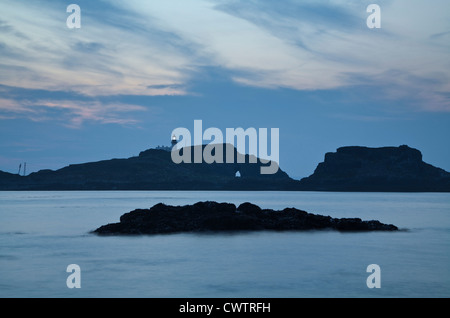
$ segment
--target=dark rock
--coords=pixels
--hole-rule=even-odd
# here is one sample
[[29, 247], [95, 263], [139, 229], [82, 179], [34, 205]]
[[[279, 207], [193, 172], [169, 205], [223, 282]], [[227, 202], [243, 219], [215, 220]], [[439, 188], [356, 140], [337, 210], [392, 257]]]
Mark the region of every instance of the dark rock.
[[399, 229], [395, 226], [390, 224], [384, 224], [377, 221], [363, 221], [358, 218], [343, 218], [339, 219], [328, 216], [317, 215], [293, 208], [287, 208], [281, 211], [276, 211], [268, 209], [263, 209], [251, 203], [243, 203], [238, 208], [233, 204], [208, 201], [182, 206], [171, 206], [160, 203], [149, 209], [138, 209], [122, 215], [119, 223], [108, 224], [100, 227], [92, 232], [101, 235], [112, 235], [161, 234], [187, 232], [224, 232], [247, 231], [295, 231], [328, 229], [342, 231], [395, 231]]
[[237, 209], [238, 212], [240, 212], [248, 214], [256, 214], [261, 212], [262, 211], [260, 207], [251, 203], [247, 202], [240, 204], [239, 207]]
[[[114, 159], [70, 165], [55, 171], [49, 170], [42, 170], [26, 176], [20, 176], [0, 171], [0, 190], [293, 190], [299, 181], [293, 179], [280, 169], [274, 174], [264, 175], [260, 173], [260, 168], [271, 164], [262, 162], [257, 158], [257, 163], [250, 163], [248, 154], [244, 156], [244, 163], [237, 163], [238, 152], [231, 144], [223, 144], [224, 157], [227, 152], [234, 154], [234, 163], [222, 163], [183, 163], [175, 164], [172, 160], [170, 151], [151, 149], [142, 152], [137, 156], [124, 159]], [[204, 146], [196, 146], [191, 149], [192, 157], [195, 152], [195, 147], [206, 147]], [[241, 178], [236, 178], [236, 171], [240, 172]]]
[[324, 162], [319, 164], [312, 175], [300, 181], [300, 189], [314, 191], [361, 191], [398, 192], [450, 192], [450, 174], [444, 170], [433, 166], [422, 161], [422, 153], [418, 150], [405, 145], [398, 147], [383, 147], [379, 148], [357, 147], [341, 147], [334, 153], [326, 153]]
[[[249, 163], [249, 156], [245, 155], [245, 163], [237, 163], [238, 151], [231, 145], [223, 143], [223, 153], [226, 154], [228, 150], [233, 152], [236, 163], [184, 163], [176, 164], [172, 161], [170, 152], [157, 149], [150, 149], [142, 152], [137, 156], [124, 159], [115, 159], [71, 165], [55, 171], [43, 170], [23, 176], [0, 171], [0, 190], [230, 190], [317, 191], [351, 191], [406, 192], [450, 192], [450, 173], [423, 162], [421, 152], [408, 146], [375, 148], [359, 147], [341, 147], [334, 153], [326, 153], [324, 162], [319, 164], [312, 175], [301, 180], [293, 180], [281, 168], [273, 175], [260, 175], [260, 167], [270, 165], [257, 159], [257, 163]], [[196, 145], [191, 151], [192, 157], [195, 152], [195, 147], [205, 147]], [[241, 177], [235, 177], [238, 170]]]

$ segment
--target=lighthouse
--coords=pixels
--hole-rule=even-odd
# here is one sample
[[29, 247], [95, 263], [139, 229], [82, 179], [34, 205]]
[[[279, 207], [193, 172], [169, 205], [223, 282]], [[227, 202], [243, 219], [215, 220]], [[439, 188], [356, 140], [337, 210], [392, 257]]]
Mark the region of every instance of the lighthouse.
[[178, 141], [175, 134], [173, 134], [171, 140], [171, 148], [173, 148], [178, 142]]

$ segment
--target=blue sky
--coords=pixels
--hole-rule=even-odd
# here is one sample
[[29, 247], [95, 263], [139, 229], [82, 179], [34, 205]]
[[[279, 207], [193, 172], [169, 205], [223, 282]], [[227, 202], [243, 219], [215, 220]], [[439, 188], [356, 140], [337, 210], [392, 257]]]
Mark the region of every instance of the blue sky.
[[[412, 0], [355, 1], [351, 0], [215, 1], [206, 0], [130, 1], [24, 1], [2, 0], [0, 6], [0, 171], [17, 172], [20, 163], [27, 162], [28, 173], [46, 168], [57, 169], [69, 164], [113, 158], [126, 158], [152, 147], [169, 143], [171, 131], [179, 126], [193, 130], [194, 119], [203, 119], [203, 127], [234, 128], [280, 128], [280, 167], [294, 178], [310, 175], [326, 153], [342, 146], [358, 145], [371, 147], [409, 145], [422, 151], [425, 161], [450, 171], [450, 70], [450, 3], [445, 0], [426, 1]], [[376, 2], [381, 8], [381, 29], [368, 29], [366, 6]], [[68, 29], [66, 7], [73, 2], [81, 7], [81, 29]]]

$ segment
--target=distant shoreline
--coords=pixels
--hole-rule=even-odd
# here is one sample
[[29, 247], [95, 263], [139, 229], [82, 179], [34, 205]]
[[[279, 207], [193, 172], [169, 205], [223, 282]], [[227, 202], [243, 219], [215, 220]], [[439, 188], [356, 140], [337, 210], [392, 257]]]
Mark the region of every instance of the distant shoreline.
[[[0, 171], [0, 191], [173, 191], [304, 191], [327, 192], [366, 192], [425, 193], [450, 193], [450, 173], [422, 161], [422, 155], [420, 151], [404, 145], [397, 147], [368, 148], [356, 146], [339, 148], [336, 152], [326, 154], [323, 162], [319, 163], [313, 174], [308, 177], [297, 180], [293, 179], [280, 168], [275, 174], [260, 175], [260, 168], [266, 165], [258, 157], [255, 163], [250, 163], [246, 154], [244, 163], [182, 163], [176, 164], [172, 161], [170, 152], [159, 149], [150, 149], [142, 152], [137, 156], [124, 159], [114, 159], [71, 165], [58, 170], [43, 170], [24, 176]], [[237, 157], [237, 150], [232, 148]], [[227, 143], [222, 147], [230, 147]]]
[[214, 192], [305, 192], [328, 193], [387, 193], [385, 194], [394, 193], [399, 194], [403, 193], [407, 194], [416, 193], [450, 193], [450, 191], [361, 191], [355, 191], [321, 190], [222, 190], [200, 189], [190, 190], [192, 189], [179, 189], [181, 190], [173, 189], [150, 189], [146, 190], [140, 189], [127, 189], [123, 190], [119, 189], [109, 190], [110, 189], [97, 190], [93, 189], [81, 190], [54, 190], [50, 189], [42, 190], [23, 190], [0, 189], [0, 192], [156, 192], [160, 191], [177, 192], [193, 192], [197, 191]]

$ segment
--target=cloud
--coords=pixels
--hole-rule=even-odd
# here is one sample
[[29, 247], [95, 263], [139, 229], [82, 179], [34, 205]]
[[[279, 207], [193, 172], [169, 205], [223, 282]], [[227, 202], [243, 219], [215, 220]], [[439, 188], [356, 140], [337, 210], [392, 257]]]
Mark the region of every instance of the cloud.
[[0, 115], [1, 113], [4, 118], [16, 118], [18, 114], [21, 114], [27, 116], [32, 116], [36, 114], [37, 110], [22, 103], [14, 99], [8, 98], [0, 98]]
[[294, 58], [288, 59], [276, 56], [287, 65], [270, 73], [260, 71], [260, 76], [246, 77], [237, 77], [236, 80], [249, 85], [257, 85], [265, 87], [286, 87], [301, 90], [336, 89], [363, 84], [355, 81], [357, 77], [365, 78], [376, 84], [375, 89], [390, 92], [385, 96], [410, 98], [415, 97], [415, 104], [420, 104], [420, 109], [430, 111], [450, 111], [450, 101], [446, 93], [450, 90], [450, 74], [444, 70], [450, 69], [450, 46], [445, 37], [449, 34], [450, 24], [445, 13], [450, 7], [447, 1], [439, 0], [431, 6], [425, 2], [400, 0], [392, 1], [378, 1], [382, 9], [382, 29], [372, 31], [365, 26], [368, 13], [364, 10], [370, 2], [330, 0], [325, 1], [285, 1], [282, 6], [270, 1], [216, 1], [217, 9], [251, 23], [282, 41], [284, 46], [283, 52]]
[[[2, 63], [0, 67], [0, 84], [32, 89], [57, 90], [69, 90], [91, 96], [128, 94], [157, 95], [168, 95], [185, 94], [182, 90], [169, 87], [168, 84], [181, 84], [185, 78], [183, 72], [189, 59], [175, 49], [176, 44], [163, 41], [163, 34], [156, 35], [140, 21], [132, 16], [122, 15], [120, 11], [103, 11], [88, 10], [91, 6], [88, 1], [80, 4], [82, 11], [82, 28], [77, 30], [68, 29], [65, 25], [67, 14], [64, 6], [50, 1], [30, 2], [4, 0], [2, 4], [3, 19], [0, 26], [5, 32], [0, 48], [2, 55]], [[148, 89], [149, 86], [163, 84], [167, 87], [159, 89]], [[19, 75], [12, 72], [13, 68], [22, 70]], [[15, 33], [26, 35], [19, 39]], [[166, 40], [172, 35], [165, 33]]]
[[[422, 110], [433, 110], [450, 111], [450, 103], [443, 93], [448, 92], [450, 79], [444, 70], [450, 67], [449, 48], [444, 36], [450, 28], [445, 12], [450, 6], [445, 0], [439, 0], [431, 6], [422, 1], [392, 0], [377, 1], [382, 9], [382, 29], [372, 30], [366, 27], [367, 14], [366, 9], [370, 1], [342, 0], [300, 1], [286, 0], [281, 4], [270, 0], [254, 1], [241, 0], [229, 1], [201, 1], [185, 0], [158, 2], [145, 2], [137, 0], [129, 0], [123, 7], [139, 16], [156, 21], [154, 25], [195, 45], [197, 56], [205, 56], [204, 63], [218, 66], [235, 71], [233, 79], [240, 84], [268, 88], [288, 88], [298, 90], [320, 90], [337, 89], [360, 85], [354, 81], [356, 75], [372, 78], [379, 87], [390, 91], [389, 97], [405, 96], [420, 89], [420, 94], [415, 94]], [[423, 79], [421, 87], [407, 81], [408, 77], [416, 79]], [[402, 77], [396, 78], [389, 75], [400, 70]], [[440, 79], [432, 84], [427, 80], [435, 77]], [[113, 2], [120, 7], [119, 1]]]
[[14, 37], [24, 39], [28, 39], [28, 37], [22, 33], [14, 29], [11, 25], [0, 19], [0, 33], [5, 34], [7, 33], [14, 36]]
[[132, 114], [139, 112], [148, 111], [148, 108], [142, 106], [129, 104], [108, 102], [91, 100], [92, 101], [68, 100], [53, 100], [49, 99], [39, 100], [30, 100], [24, 99], [19, 101], [11, 98], [0, 98], [0, 118], [8, 119], [19, 118], [26, 118], [33, 121], [45, 121], [50, 120], [57, 121], [64, 126], [72, 128], [79, 128], [86, 122], [92, 122], [104, 124], [137, 125], [140, 121], [126, 114]]
[[381, 0], [377, 2], [382, 10], [382, 29], [372, 31], [366, 27], [366, 8], [370, 1], [348, 0], [287, 0], [282, 3], [266, 0], [225, 0], [118, 1], [78, 1], [82, 11], [82, 28], [70, 31], [65, 25], [66, 18], [65, 5], [51, 1], [30, 2], [3, 0], [2, 5], [3, 16], [0, 25], [3, 35], [1, 43], [0, 84], [31, 89], [75, 92], [89, 97], [112, 95], [190, 95], [189, 85], [204, 67], [219, 67], [230, 71], [235, 82], [245, 85], [274, 89], [283, 88], [298, 90], [332, 90], [371, 84], [386, 93], [385, 98], [417, 98], [415, 109], [430, 111], [449, 111], [450, 74], [446, 70], [450, 69], [448, 36], [450, 27], [446, 14], [450, 6], [446, 0], [435, 0], [432, 5], [416, 0]]

